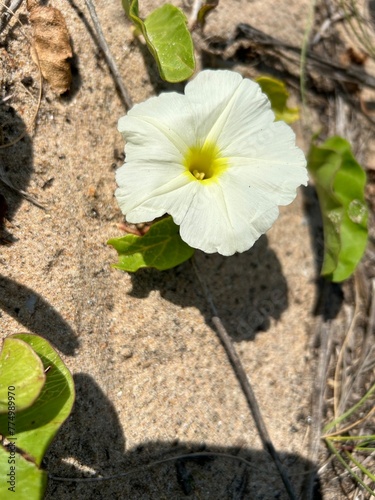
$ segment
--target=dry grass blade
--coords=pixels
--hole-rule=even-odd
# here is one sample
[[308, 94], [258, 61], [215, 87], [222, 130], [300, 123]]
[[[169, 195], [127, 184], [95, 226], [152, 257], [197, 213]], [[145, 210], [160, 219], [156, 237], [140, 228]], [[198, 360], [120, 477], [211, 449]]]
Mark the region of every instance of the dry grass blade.
[[[34, 205], [44, 210], [47, 209], [33, 197], [23, 190], [17, 188], [13, 184], [8, 177], [3, 165], [0, 165], [0, 181], [10, 189], [15, 192]], [[18, 136], [6, 143], [1, 133], [2, 144], [0, 144], [0, 149], [4, 149], [9, 148], [14, 146], [25, 137], [27, 130], [26, 127]], [[42, 93], [42, 75], [38, 64], [39, 72], [39, 91], [37, 103], [36, 108], [33, 114], [31, 121], [31, 127], [33, 127], [35, 123], [39, 110], [41, 101]], [[9, 8], [3, 1], [2, 4], [5, 10], [6, 10], [10, 17], [14, 16], [14, 7], [13, 3]], [[21, 27], [22, 32], [26, 39], [28, 39], [27, 35], [23, 32], [23, 26], [17, 17], [16, 21]], [[13, 12], [11, 8], [13, 4]], [[5, 126], [3, 122], [2, 127]], [[17, 9], [19, 6], [17, 4]]]
[[363, 489], [372, 496], [373, 492], [371, 482], [372, 475], [371, 468], [365, 466], [366, 460], [364, 453], [372, 453], [371, 443], [374, 438], [373, 416], [375, 409], [373, 402], [373, 396], [375, 389], [373, 382], [374, 376], [374, 352], [370, 347], [373, 338], [374, 314], [374, 283], [369, 281], [365, 274], [362, 264], [356, 271], [353, 290], [353, 301], [355, 305], [352, 311], [348, 306], [349, 314], [348, 327], [337, 337], [336, 342], [340, 347], [334, 360], [335, 366], [335, 374], [333, 386], [333, 394], [334, 406], [332, 419], [324, 428], [324, 439], [335, 460], [339, 461], [346, 471], [341, 478], [348, 480], [347, 488], [353, 487], [353, 481], [358, 484], [363, 494]]
[[0, 33], [4, 30], [12, 16], [17, 11], [21, 4], [22, 4], [23, 0], [13, 0], [10, 4], [7, 1], [8, 5], [3, 3], [3, 9], [5, 12], [1, 14], [0, 23]]
[[[335, 394], [334, 398], [335, 402], [335, 419], [344, 412], [355, 393], [362, 392], [364, 384], [364, 377], [368, 371], [365, 366], [365, 363], [371, 367], [371, 360], [369, 360], [369, 356], [373, 355], [372, 349], [368, 349], [373, 334], [374, 298], [374, 284], [372, 283], [371, 295], [366, 299], [370, 304], [366, 304], [363, 295], [364, 284], [361, 284], [362, 271], [360, 266], [357, 270], [354, 281], [355, 289], [355, 306], [354, 313], [339, 354], [337, 361], [335, 373]], [[367, 321], [368, 325], [364, 331], [358, 328], [359, 321], [366, 318], [369, 310], [370, 315]]]
[[[332, 330], [332, 324], [321, 320], [318, 325], [320, 342], [319, 353], [319, 357], [312, 398], [312, 421], [309, 446], [309, 458], [313, 463], [317, 463], [319, 453], [321, 438], [322, 418], [328, 365], [331, 352]], [[308, 476], [306, 480], [303, 496], [304, 500], [313, 500], [314, 492], [314, 486], [316, 473], [313, 470]]]
[[[39, 91], [37, 104], [31, 120], [31, 123], [28, 128], [33, 128], [38, 114], [41, 102], [42, 94], [42, 75], [39, 64], [37, 64], [39, 72]], [[20, 133], [21, 134], [11, 141], [4, 144], [0, 144], [0, 149], [4, 149], [13, 146], [19, 142], [26, 134], [27, 130], [26, 129]], [[19, 25], [20, 25], [23, 36], [29, 41], [27, 36], [23, 29], [23, 25], [17, 17], [16, 20]], [[10, 10], [10, 8], [5, 5], [3, 1], [1, 3], [6, 11], [11, 15], [9, 16], [14, 16], [14, 12]], [[13, 190], [17, 191], [16, 187], [12, 187]], [[37, 53], [36, 56], [37, 58]]]
[[355, 0], [335, 0], [344, 15], [345, 21], [345, 25], [351, 37], [354, 37], [363, 49], [373, 58], [375, 58], [374, 20], [374, 9], [373, 2], [370, 1], [366, 2], [359, 2]]

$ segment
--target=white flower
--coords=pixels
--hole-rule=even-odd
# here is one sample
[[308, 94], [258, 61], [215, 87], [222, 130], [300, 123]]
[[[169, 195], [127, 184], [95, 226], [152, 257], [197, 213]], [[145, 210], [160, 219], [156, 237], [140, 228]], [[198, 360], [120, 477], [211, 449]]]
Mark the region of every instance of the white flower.
[[306, 160], [301, 150], [295, 146], [295, 134], [284, 122], [275, 122], [268, 98], [261, 91], [259, 85], [234, 72], [204, 70], [185, 87], [185, 94], [165, 93], [134, 106], [125, 117], [120, 118], [118, 128], [126, 141], [126, 162], [117, 172], [116, 179], [119, 187], [116, 191], [117, 200], [128, 222], [135, 223], [146, 222], [168, 213], [180, 227], [181, 238], [192, 247], [210, 253], [217, 252], [227, 256], [249, 249], [259, 237], [269, 229], [278, 216], [278, 205], [286, 205], [294, 200], [297, 186], [307, 183]]

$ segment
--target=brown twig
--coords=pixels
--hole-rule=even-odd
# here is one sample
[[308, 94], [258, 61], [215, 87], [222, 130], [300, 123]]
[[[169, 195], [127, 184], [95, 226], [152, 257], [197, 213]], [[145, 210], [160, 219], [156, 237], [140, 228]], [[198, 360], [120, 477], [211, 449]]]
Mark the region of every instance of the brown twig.
[[39, 208], [46, 210], [46, 208], [35, 199], [26, 192], [22, 190], [15, 187], [8, 178], [5, 173], [2, 167], [0, 165], [0, 181], [4, 184], [10, 189], [20, 195], [28, 201]]
[[101, 25], [94, 6], [93, 0], [85, 0], [86, 5], [88, 9], [95, 28], [97, 34], [100, 47], [102, 50], [110, 70], [121, 95], [124, 104], [127, 111], [133, 106], [132, 100], [124, 84], [118, 68], [112, 55], [101, 28]]
[[[332, 61], [319, 56], [308, 50], [306, 54], [306, 59], [307, 65], [322, 73], [326, 76], [336, 80], [351, 83], [361, 84], [367, 87], [375, 89], [375, 78], [360, 68], [356, 68], [351, 66], [345, 67]], [[279, 49], [289, 52], [295, 56], [294, 63], [300, 65], [299, 57], [301, 53], [301, 49], [292, 45], [277, 39], [259, 30], [248, 24], [242, 23], [237, 26], [237, 33], [233, 40], [228, 42], [228, 46], [239, 40], [244, 39], [249, 40], [254, 44], [273, 51], [284, 58], [284, 54]]]
[[317, 44], [321, 40], [332, 25], [343, 20], [345, 20], [345, 15], [342, 11], [338, 11], [334, 13], [329, 17], [324, 20], [311, 42], [312, 46]]

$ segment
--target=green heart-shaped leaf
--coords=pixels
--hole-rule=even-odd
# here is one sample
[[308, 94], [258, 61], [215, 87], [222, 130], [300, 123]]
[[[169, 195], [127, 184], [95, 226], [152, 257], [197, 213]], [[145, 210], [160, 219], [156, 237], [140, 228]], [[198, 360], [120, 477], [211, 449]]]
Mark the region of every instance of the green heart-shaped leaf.
[[108, 244], [112, 246], [117, 250], [119, 257], [118, 263], [112, 266], [126, 271], [134, 272], [143, 267], [153, 267], [159, 270], [165, 270], [176, 266], [189, 259], [195, 251], [180, 238], [178, 226], [174, 223], [172, 217], [168, 217], [152, 225], [148, 232], [143, 236], [128, 235], [123, 237], [109, 240]]
[[[74, 400], [74, 384], [71, 374], [50, 344], [44, 339], [36, 335], [28, 334], [18, 334], [8, 337], [12, 339], [19, 339], [29, 344], [42, 361], [46, 379], [39, 396], [31, 406], [15, 413], [15, 417], [11, 427], [9, 427], [9, 415], [0, 415], [0, 434], [11, 440], [16, 439], [17, 448], [21, 449], [38, 467], [48, 446], [62, 424], [70, 414]], [[18, 388], [15, 382], [11, 382], [14, 387], [16, 403], [18, 396]]]
[[365, 172], [357, 162], [351, 150], [350, 144], [342, 138], [337, 136], [329, 139], [320, 146], [312, 144], [308, 157], [308, 169], [313, 177], [318, 196], [322, 214], [324, 234], [324, 259], [321, 274], [325, 276], [332, 281], [339, 282], [349, 277], [354, 271], [363, 255], [366, 247], [368, 234], [367, 228], [368, 212], [364, 195], [366, 180]]
[[256, 81], [260, 86], [263, 92], [267, 95], [270, 101], [272, 109], [275, 114], [276, 120], [282, 120], [289, 124], [294, 122], [299, 119], [299, 108], [291, 108], [287, 106], [287, 101], [289, 97], [289, 93], [286, 88], [285, 83], [277, 79], [265, 76], [263, 76], [256, 79]]
[[0, 354], [0, 413], [8, 413], [9, 405], [17, 411], [17, 412], [32, 405], [39, 395], [45, 383], [45, 375], [42, 361], [29, 345], [22, 340], [11, 337], [7, 337], [4, 341], [2, 350]]
[[165, 4], [161, 7], [153, 11], [144, 21], [139, 17], [138, 4], [138, 0], [122, 0], [123, 7], [126, 13], [129, 18], [144, 36], [146, 43], [158, 66], [161, 77], [165, 80], [173, 83], [185, 80], [192, 76], [195, 68], [194, 51], [193, 44], [190, 33], [187, 26], [187, 21], [185, 16], [181, 10], [174, 6], [169, 4]]
[[0, 475], [2, 479], [0, 482], [0, 498], [4, 500], [38, 500], [42, 499], [47, 483], [48, 476], [46, 472], [38, 468], [36, 464], [26, 459], [11, 448], [7, 449], [0, 445]]

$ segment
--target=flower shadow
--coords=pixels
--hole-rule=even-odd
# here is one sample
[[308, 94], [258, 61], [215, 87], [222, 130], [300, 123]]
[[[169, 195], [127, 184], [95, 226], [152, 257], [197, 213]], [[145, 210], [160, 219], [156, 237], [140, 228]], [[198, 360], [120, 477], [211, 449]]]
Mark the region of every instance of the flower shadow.
[[[197, 251], [195, 257], [201, 279], [206, 283], [221, 319], [228, 332], [234, 341], [253, 340], [257, 332], [269, 330], [271, 319], [279, 320], [288, 306], [288, 290], [287, 283], [282, 273], [281, 265], [274, 252], [268, 245], [268, 239], [264, 234], [249, 251], [229, 257], [224, 257], [218, 254], [208, 255]], [[175, 269], [162, 272], [150, 269], [142, 269], [131, 275], [133, 289], [130, 293], [131, 297], [146, 298], [152, 290], [158, 290], [163, 298], [182, 307], [195, 307], [199, 309], [206, 320], [207, 324], [211, 325], [212, 314], [191, 263], [187, 262]]]
[[[61, 428], [43, 460], [43, 467], [53, 476], [69, 478], [102, 477], [134, 471], [127, 476], [105, 481], [88, 482], [84, 480], [63, 482], [50, 477], [44, 500], [55, 498], [62, 500], [70, 499], [123, 498], [157, 500], [166, 498], [181, 499], [186, 497], [208, 499], [230, 498], [234, 499], [251, 498], [286, 498], [285, 490], [268, 454], [263, 451], [247, 447], [240, 443], [236, 446], [216, 446], [201, 442], [192, 442], [175, 440], [142, 442], [133, 448], [126, 449], [126, 438], [114, 405], [110, 402], [92, 377], [87, 374], [75, 374], [76, 400], [71, 415]], [[302, 493], [304, 489], [304, 479], [307, 471], [316, 472], [316, 466], [296, 454], [285, 452], [279, 454], [295, 488]], [[211, 453], [211, 455], [178, 459], [148, 467], [151, 462], [193, 453]], [[318, 480], [314, 493], [314, 499], [322, 499]], [[246, 460], [248, 464], [235, 459], [226, 458], [217, 454], [232, 455]], [[306, 431], [300, 425], [300, 432]]]
[[70, 326], [54, 308], [38, 294], [33, 290], [10, 279], [4, 276], [0, 275], [0, 309], [15, 319], [31, 332], [41, 336], [52, 343], [55, 347], [67, 355], [74, 355], [75, 351], [79, 345], [77, 338]]

